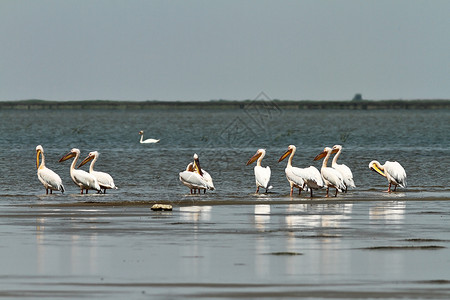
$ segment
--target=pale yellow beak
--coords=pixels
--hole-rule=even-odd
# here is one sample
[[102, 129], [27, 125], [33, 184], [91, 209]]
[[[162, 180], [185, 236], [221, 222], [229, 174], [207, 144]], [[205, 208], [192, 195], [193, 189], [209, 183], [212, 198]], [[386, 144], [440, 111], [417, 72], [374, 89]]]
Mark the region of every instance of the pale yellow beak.
[[36, 164], [37, 168], [39, 168], [40, 160], [40, 152], [42, 151], [38, 150], [36, 152], [37, 157], [36, 155]]
[[372, 170], [381, 175], [384, 177], [386, 177], [385, 173], [379, 168], [378, 167], [376, 164], [372, 164], [371, 169]]

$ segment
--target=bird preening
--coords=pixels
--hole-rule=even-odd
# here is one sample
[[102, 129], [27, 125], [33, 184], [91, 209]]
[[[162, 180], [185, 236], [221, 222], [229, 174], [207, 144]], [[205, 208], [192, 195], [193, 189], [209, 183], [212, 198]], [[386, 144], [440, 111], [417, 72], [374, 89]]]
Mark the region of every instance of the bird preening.
[[396, 161], [392, 162], [387, 160], [383, 166], [378, 161], [374, 160], [369, 163], [369, 168], [382, 176], [387, 178], [389, 184], [387, 192], [392, 192], [391, 186], [394, 185], [394, 192], [396, 191], [397, 185], [405, 189], [407, 185], [406, 178], [406, 173], [403, 167]]
[[190, 189], [190, 193], [194, 194], [198, 191], [199, 194], [202, 189], [206, 194], [206, 190], [211, 190], [211, 191], [215, 189], [212, 179], [211, 175], [205, 170], [201, 168], [199, 158], [197, 154], [194, 154], [193, 157], [194, 161], [189, 163], [186, 168], [186, 170], [179, 173], [179, 178], [182, 183]]

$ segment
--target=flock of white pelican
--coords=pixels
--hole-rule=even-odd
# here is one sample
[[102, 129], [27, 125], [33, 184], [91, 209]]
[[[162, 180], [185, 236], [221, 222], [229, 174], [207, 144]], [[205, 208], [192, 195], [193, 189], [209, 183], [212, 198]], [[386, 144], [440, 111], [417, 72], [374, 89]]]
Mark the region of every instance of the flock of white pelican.
[[[350, 188], [356, 188], [351, 169], [344, 164], [338, 164], [337, 160], [342, 151], [342, 146], [325, 147], [323, 151], [316, 156], [314, 160], [324, 159], [320, 171], [314, 166], [302, 168], [292, 166], [292, 160], [296, 150], [295, 145], [289, 145], [285, 153], [279, 158], [278, 163], [289, 157], [285, 170], [286, 178], [290, 185], [290, 195], [293, 195], [294, 188], [299, 188], [299, 196], [302, 190], [310, 192], [312, 198], [314, 190], [326, 188], [326, 197], [329, 197], [329, 188], [335, 188], [335, 198], [339, 192], [346, 192]], [[94, 166], [100, 154], [96, 151], [90, 152], [88, 156], [76, 167], [80, 154], [80, 149], [73, 148], [70, 152], [62, 157], [59, 162], [73, 158], [70, 168], [70, 175], [73, 181], [80, 189], [81, 194], [86, 193], [90, 190], [95, 190], [99, 193], [106, 193], [106, 189], [117, 189], [111, 176], [104, 172], [94, 171]], [[179, 180], [190, 189], [190, 193], [193, 194], [215, 189], [211, 175], [200, 166], [198, 154], [194, 154], [193, 161], [188, 164], [185, 170], [179, 173]], [[372, 161], [369, 165], [370, 169], [387, 178], [389, 184], [387, 192], [396, 191], [397, 185], [406, 189], [406, 173], [403, 167], [397, 162], [386, 161], [383, 166], [377, 161]], [[60, 176], [46, 167], [43, 147], [39, 144], [36, 148], [36, 162], [38, 178], [44, 186], [47, 194], [56, 191], [65, 192]], [[265, 149], [260, 149], [248, 160], [247, 166], [256, 161], [254, 172], [256, 184], [256, 194], [262, 187], [266, 192], [273, 188], [270, 184], [271, 170], [269, 166], [263, 167], [261, 163], [266, 153]], [[156, 143], [160, 140], [152, 139], [143, 140], [143, 131], [139, 131], [141, 138], [139, 143]], [[77, 169], [91, 160], [89, 172]], [[335, 154], [332, 161], [331, 168], [327, 166], [331, 154]]]

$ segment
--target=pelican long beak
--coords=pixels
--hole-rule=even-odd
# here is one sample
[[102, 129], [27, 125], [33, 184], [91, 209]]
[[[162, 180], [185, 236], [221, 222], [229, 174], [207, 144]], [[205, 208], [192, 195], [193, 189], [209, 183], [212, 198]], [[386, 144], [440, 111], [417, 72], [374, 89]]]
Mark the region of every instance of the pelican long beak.
[[194, 162], [194, 169], [197, 170], [198, 174], [201, 174], [199, 175], [203, 176], [203, 173], [201, 169], [200, 164], [198, 159], [195, 159]]
[[256, 161], [262, 154], [261, 152], [257, 152], [254, 156], [252, 156], [246, 164], [247, 165], [248, 165]]
[[278, 162], [281, 162], [283, 160], [292, 153], [292, 149], [288, 149], [280, 158]]
[[36, 164], [37, 168], [39, 168], [40, 162], [40, 152], [42, 151], [38, 150], [36, 152], [37, 157], [36, 155]]
[[76, 156], [76, 154], [72, 152], [69, 152], [69, 153], [62, 157], [59, 161], [60, 162], [62, 162]]
[[338, 149], [333, 149], [331, 153], [332, 154], [334, 154], [338, 152], [340, 150]]
[[327, 155], [327, 152], [325, 151], [323, 151], [314, 158], [314, 161], [320, 160], [321, 159]]
[[372, 164], [371, 168], [370, 169], [374, 171], [384, 177], [386, 177], [385, 173], [375, 164]]
[[94, 156], [88, 155], [79, 165], [77, 168], [79, 168], [94, 158]]

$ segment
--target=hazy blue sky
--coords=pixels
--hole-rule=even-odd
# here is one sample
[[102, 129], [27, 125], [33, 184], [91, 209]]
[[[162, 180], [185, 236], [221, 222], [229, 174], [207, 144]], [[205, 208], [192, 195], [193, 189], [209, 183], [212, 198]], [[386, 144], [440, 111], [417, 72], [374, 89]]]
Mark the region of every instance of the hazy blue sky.
[[450, 98], [450, 0], [420, 1], [412, 0], [270, 1], [257, 0], [239, 1], [149, 1], [16, 0], [0, 0], [0, 100], [10, 100], [36, 98], [53, 100], [88, 99], [133, 100], [175, 100], [254, 99], [262, 90], [273, 99], [348, 99], [361, 92], [366, 99], [391, 99]]

